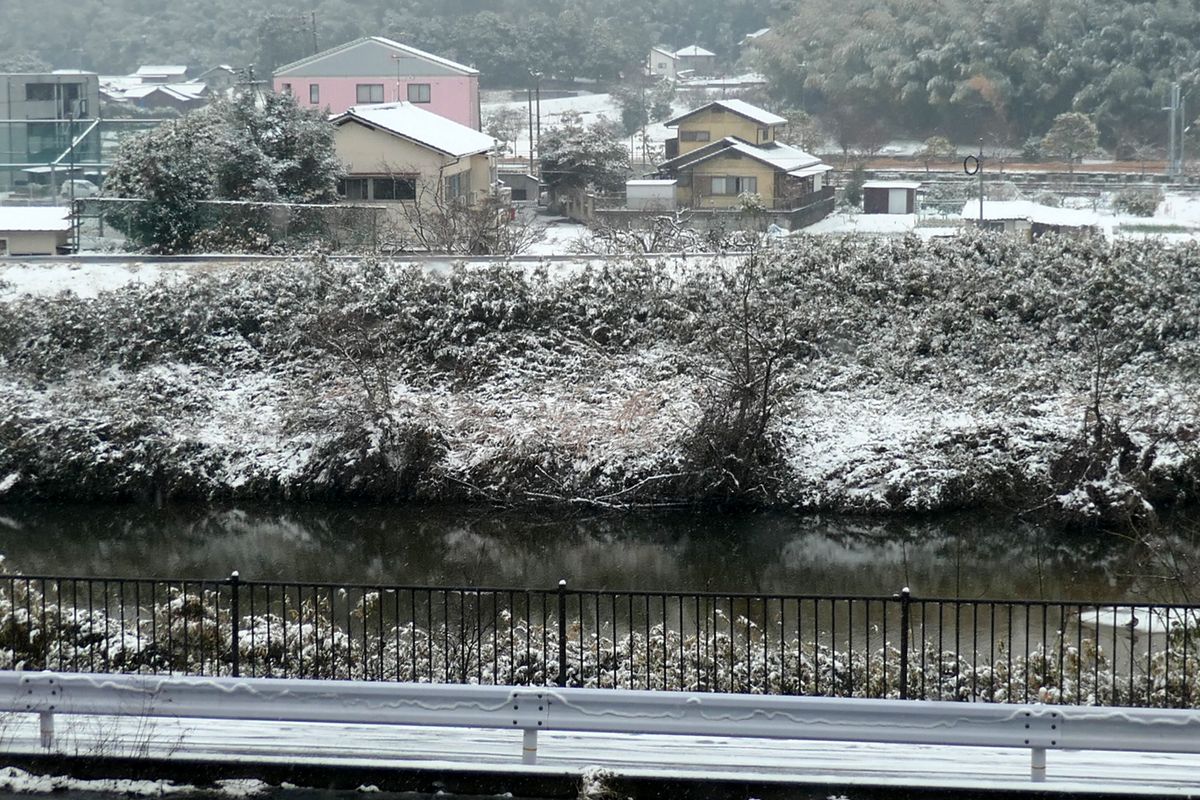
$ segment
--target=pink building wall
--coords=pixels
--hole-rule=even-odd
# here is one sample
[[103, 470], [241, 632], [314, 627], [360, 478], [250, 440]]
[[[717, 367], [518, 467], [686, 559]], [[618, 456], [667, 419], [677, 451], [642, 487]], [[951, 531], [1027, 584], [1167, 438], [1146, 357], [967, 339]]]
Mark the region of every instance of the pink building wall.
[[[430, 102], [419, 106], [429, 111], [475, 129], [480, 129], [480, 112], [478, 76], [405, 76], [398, 83], [396, 74], [390, 76], [366, 77], [318, 77], [294, 76], [274, 79], [274, 91], [283, 93], [285, 84], [290, 84], [292, 93], [301, 107], [325, 108], [330, 114], [339, 114], [357, 104], [357, 85], [362, 84], [383, 84], [385, 103], [408, 99], [408, 83], [430, 84]], [[316, 104], [309, 103], [311, 84], [319, 85], [319, 98]]]

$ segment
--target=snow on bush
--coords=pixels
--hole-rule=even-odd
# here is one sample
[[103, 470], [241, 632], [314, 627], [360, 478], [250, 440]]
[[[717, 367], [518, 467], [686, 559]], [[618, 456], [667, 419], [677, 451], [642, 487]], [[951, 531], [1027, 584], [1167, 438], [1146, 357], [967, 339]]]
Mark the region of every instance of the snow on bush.
[[1075, 524], [1131, 524], [1196, 496], [1200, 466], [1195, 392], [1200, 320], [1200, 248], [1160, 244], [971, 236], [949, 240], [799, 240], [772, 246], [753, 257], [662, 262], [634, 256], [553, 272], [545, 266], [459, 266], [437, 275], [406, 263], [302, 261], [127, 287], [86, 299], [70, 296], [15, 299], [0, 306], [0, 495], [7, 499], [328, 498], [590, 504], [608, 507], [734, 500], [754, 505], [873, 512], [919, 512], [994, 504], [1043, 510]]

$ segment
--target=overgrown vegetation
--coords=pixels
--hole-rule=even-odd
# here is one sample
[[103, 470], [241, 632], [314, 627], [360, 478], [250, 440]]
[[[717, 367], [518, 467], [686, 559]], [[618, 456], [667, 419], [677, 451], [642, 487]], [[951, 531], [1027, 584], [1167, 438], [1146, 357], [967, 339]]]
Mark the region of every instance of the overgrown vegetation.
[[0, 493], [13, 500], [323, 497], [616, 506], [719, 502], [865, 512], [916, 512], [1000, 504], [1082, 525], [1140, 526], [1170, 506], [1195, 502], [1200, 481], [1195, 385], [1200, 354], [1200, 254], [1195, 246], [1044, 239], [1030, 244], [1004, 238], [972, 236], [946, 241], [795, 240], [744, 257], [624, 257], [563, 269], [529, 265], [458, 266], [436, 274], [404, 263], [299, 261], [130, 286], [99, 296], [13, 299], [0, 305]]

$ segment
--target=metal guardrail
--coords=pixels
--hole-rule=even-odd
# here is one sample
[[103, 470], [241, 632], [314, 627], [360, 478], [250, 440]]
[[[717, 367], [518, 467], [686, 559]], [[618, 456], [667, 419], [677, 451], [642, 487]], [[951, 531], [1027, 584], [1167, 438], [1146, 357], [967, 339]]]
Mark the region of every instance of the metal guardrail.
[[245, 581], [235, 572], [229, 579], [214, 581], [28, 576], [0, 576], [0, 669], [485, 684], [965, 701], [1102, 706], [1195, 707], [1200, 696], [1200, 607], [1067, 601], [975, 600], [915, 597], [905, 590], [890, 596], [864, 596], [591, 590], [567, 588], [438, 587]]
[[0, 711], [39, 714], [42, 747], [53, 748], [55, 715], [95, 715], [429, 726], [522, 730], [522, 762], [536, 764], [538, 732], [549, 731], [680, 735], [1028, 749], [1031, 754], [1031, 781], [1045, 780], [1047, 750], [1089, 750], [1165, 753], [1200, 753], [1200, 712], [1179, 710], [1085, 709], [1030, 705], [997, 705], [718, 694], [669, 693], [625, 690], [552, 689], [286, 680], [3, 672], [0, 676]]

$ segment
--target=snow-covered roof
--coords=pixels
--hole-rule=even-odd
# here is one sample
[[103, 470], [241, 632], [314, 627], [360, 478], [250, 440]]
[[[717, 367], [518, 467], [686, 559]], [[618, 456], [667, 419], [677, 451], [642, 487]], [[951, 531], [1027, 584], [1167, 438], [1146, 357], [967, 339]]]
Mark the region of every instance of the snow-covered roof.
[[188, 67], [185, 65], [144, 65], [139, 67], [135, 74], [138, 76], [159, 76], [184, 75], [187, 71]]
[[121, 91], [121, 96], [126, 99], [142, 99], [156, 93], [160, 93], [180, 101], [193, 101], [200, 100], [207, 88], [203, 83], [166, 83], [162, 84], [147, 84], [128, 88]]
[[[1028, 201], [991, 201], [985, 200], [982, 215], [985, 221], [1025, 220], [1037, 224], [1067, 227], [1089, 227], [1098, 224], [1097, 215], [1089, 211], [1051, 207]], [[976, 220], [980, 218], [979, 201], [975, 200], [965, 203], [960, 216], [965, 220]]]
[[867, 189], [909, 189], [914, 190], [920, 188], [921, 183], [916, 181], [888, 180], [872, 180], [864, 183], [862, 188]]
[[770, 32], [771, 29], [768, 26], [747, 34], [743, 38], [743, 42], [751, 42]]
[[651, 47], [651, 52], [656, 52], [674, 59], [676, 54], [668, 46], [662, 45], [656, 45]]
[[693, 45], [678, 49], [674, 54], [678, 57], [711, 57], [716, 54], [697, 45]]
[[497, 141], [492, 137], [454, 121], [427, 111], [407, 101], [393, 103], [356, 105], [331, 119], [336, 126], [351, 121], [356, 121], [385, 131], [454, 157], [462, 157], [488, 151], [495, 147]]
[[455, 72], [467, 75], [479, 75], [478, 70], [451, 60], [381, 36], [369, 36], [360, 38], [282, 66], [278, 67], [273, 74], [277, 77], [284, 77], [289, 72], [299, 67], [307, 65], [332, 55], [358, 46], [366, 42], [374, 42], [397, 52], [436, 64]]
[[714, 101], [696, 109], [691, 110], [664, 123], [668, 127], [676, 126], [680, 121], [714, 107], [719, 107], [762, 125], [778, 125], [788, 123], [785, 118], [738, 99], [723, 99]]
[[635, 179], [626, 181], [626, 186], [669, 186], [674, 185], [678, 182], [674, 179]]
[[54, 206], [24, 207], [0, 206], [0, 231], [39, 231], [61, 232], [70, 230], [69, 212], [67, 208]]
[[795, 177], [807, 177], [828, 172], [832, 170], [832, 166], [822, 163], [789, 171], [788, 174]]

